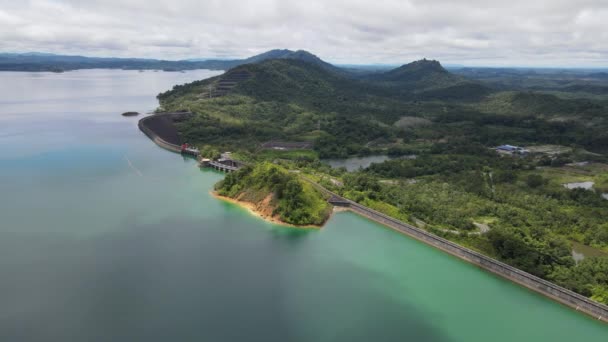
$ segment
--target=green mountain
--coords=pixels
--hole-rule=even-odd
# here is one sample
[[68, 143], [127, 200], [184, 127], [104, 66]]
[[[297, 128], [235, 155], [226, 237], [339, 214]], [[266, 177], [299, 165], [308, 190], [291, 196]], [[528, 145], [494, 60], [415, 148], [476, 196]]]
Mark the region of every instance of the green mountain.
[[[183, 110], [197, 113], [192, 118], [177, 125], [184, 140], [194, 143], [226, 146], [235, 149], [255, 150], [264, 142], [271, 140], [310, 141], [321, 156], [332, 157], [390, 151], [405, 153], [410, 147], [409, 142], [420, 141], [430, 146], [435, 142], [453, 139], [488, 146], [494, 146], [506, 143], [523, 144], [534, 142], [571, 145], [576, 144], [597, 152], [605, 151], [607, 121], [605, 103], [589, 100], [563, 99], [547, 94], [532, 92], [494, 92], [482, 83], [451, 74], [435, 61], [418, 61], [387, 72], [361, 78], [329, 70], [322, 65], [291, 58], [280, 58], [238, 66], [217, 77], [178, 86], [158, 96], [162, 110], [171, 111]], [[290, 52], [278, 49], [271, 56], [291, 56]]]
[[355, 153], [367, 142], [392, 135], [393, 124], [404, 112], [396, 105], [399, 101], [386, 96], [381, 88], [329, 71], [322, 66], [294, 59], [274, 59], [257, 63], [238, 66], [220, 76], [179, 86], [158, 96], [163, 111], [187, 110], [199, 114], [188, 121], [178, 124], [186, 141], [210, 144], [256, 147], [262, 142], [274, 139], [317, 141], [321, 139], [329, 139], [336, 142], [327, 145], [341, 149], [331, 153], [343, 155]]
[[324, 61], [316, 55], [304, 50], [300, 50], [294, 51], [286, 49], [274, 49], [258, 55], [250, 57], [242, 61], [242, 64], [246, 64], [257, 63], [272, 59], [283, 59], [298, 60], [318, 66], [325, 70], [343, 74], [346, 71], [342, 69]]
[[428, 100], [477, 100], [486, 96], [492, 92], [490, 88], [482, 84], [451, 73], [444, 68], [438, 61], [422, 59], [382, 73], [373, 74], [365, 76], [364, 79], [368, 80], [378, 85], [389, 88], [396, 92], [402, 97], [411, 99]]
[[430, 86], [435, 85], [438, 80], [447, 83], [452, 83], [463, 79], [453, 75], [443, 68], [439, 62], [435, 60], [424, 60], [415, 61], [397, 68], [388, 71], [380, 74], [374, 75], [370, 78], [373, 80], [389, 82], [394, 82], [402, 84], [411, 84], [420, 85], [422, 82], [429, 83]]

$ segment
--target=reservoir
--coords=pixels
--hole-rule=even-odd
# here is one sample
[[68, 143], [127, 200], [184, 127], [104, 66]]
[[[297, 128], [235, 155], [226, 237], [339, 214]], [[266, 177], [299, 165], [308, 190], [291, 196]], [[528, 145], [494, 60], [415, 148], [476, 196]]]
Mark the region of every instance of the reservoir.
[[0, 73], [0, 304], [0, 341], [468, 341], [608, 341], [608, 326], [385, 227], [348, 212], [336, 213], [322, 230], [303, 230], [280, 227], [260, 220], [239, 207], [212, 198], [208, 192], [223, 174], [197, 168], [195, 161], [158, 148], [137, 129], [137, 117], [122, 117], [123, 111], [149, 112], [158, 106], [154, 95], [177, 84], [212, 76], [218, 73], [204, 70], [177, 73], [106, 70], [89, 70], [60, 73]]

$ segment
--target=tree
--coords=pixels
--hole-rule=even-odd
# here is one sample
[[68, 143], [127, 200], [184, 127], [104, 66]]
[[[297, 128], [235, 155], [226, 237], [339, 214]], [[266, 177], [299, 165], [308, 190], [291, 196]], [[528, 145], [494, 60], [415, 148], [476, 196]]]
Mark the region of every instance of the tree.
[[534, 174], [530, 174], [526, 179], [526, 183], [529, 187], [534, 188], [540, 187], [546, 183], [546, 180], [540, 175]]
[[517, 179], [517, 175], [514, 171], [510, 170], [500, 170], [495, 172], [495, 176], [494, 176], [496, 183], [512, 183], [516, 181]]

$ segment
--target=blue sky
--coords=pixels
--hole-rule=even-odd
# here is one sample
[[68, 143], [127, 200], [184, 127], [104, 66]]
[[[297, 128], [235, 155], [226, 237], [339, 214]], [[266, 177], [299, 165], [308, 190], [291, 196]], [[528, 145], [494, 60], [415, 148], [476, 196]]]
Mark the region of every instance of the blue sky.
[[0, 52], [33, 51], [101, 56], [165, 58], [172, 59], [207, 57], [244, 57], [275, 48], [306, 49], [333, 63], [378, 63], [399, 64], [426, 57], [439, 60], [446, 64], [501, 66], [553, 66], [608, 67], [608, 0], [460, 0], [308, 0], [304, 1], [276, 0], [162, 0], [0, 0]]

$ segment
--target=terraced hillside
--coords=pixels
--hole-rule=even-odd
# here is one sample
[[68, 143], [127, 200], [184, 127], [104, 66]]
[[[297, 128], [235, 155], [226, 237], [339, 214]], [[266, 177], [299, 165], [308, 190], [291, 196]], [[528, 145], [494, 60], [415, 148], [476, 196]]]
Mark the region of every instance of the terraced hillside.
[[232, 70], [227, 73], [221, 76], [216, 82], [212, 83], [208, 86], [207, 92], [203, 91], [198, 95], [202, 98], [211, 98], [223, 96], [227, 94], [242, 81], [245, 81], [251, 77], [251, 74], [246, 70]]

